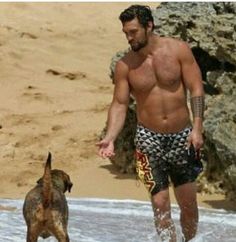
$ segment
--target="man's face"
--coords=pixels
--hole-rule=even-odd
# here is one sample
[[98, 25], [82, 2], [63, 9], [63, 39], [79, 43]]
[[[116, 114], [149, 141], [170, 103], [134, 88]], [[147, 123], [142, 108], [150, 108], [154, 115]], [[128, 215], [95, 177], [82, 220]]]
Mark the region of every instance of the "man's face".
[[147, 31], [139, 22], [137, 18], [133, 19], [133, 20], [126, 22], [123, 23], [123, 29], [122, 29], [125, 34], [128, 41], [130, 45], [132, 50], [136, 52], [138, 51], [147, 45], [148, 41], [147, 35]]

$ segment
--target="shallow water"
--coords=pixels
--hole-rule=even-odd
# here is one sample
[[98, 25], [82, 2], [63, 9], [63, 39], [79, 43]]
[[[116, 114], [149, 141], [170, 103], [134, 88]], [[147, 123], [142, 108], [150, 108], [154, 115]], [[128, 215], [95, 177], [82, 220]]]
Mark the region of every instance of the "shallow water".
[[[159, 241], [154, 228], [152, 210], [151, 206], [149, 202], [145, 202], [129, 200], [88, 199], [68, 199], [70, 212], [69, 225], [69, 235], [72, 242], [155, 242]], [[192, 242], [236, 242], [236, 213], [222, 210], [218, 210], [199, 208], [200, 219], [198, 235]], [[26, 226], [22, 214], [22, 200], [16, 200], [0, 199], [0, 206], [7, 207], [14, 207], [14, 211], [0, 210], [0, 242], [25, 242]], [[173, 205], [172, 208], [172, 215], [177, 228], [178, 237], [180, 237], [180, 228], [178, 220], [179, 216], [179, 209]], [[45, 240], [39, 239], [40, 242], [55, 242], [56, 240], [52, 237]]]

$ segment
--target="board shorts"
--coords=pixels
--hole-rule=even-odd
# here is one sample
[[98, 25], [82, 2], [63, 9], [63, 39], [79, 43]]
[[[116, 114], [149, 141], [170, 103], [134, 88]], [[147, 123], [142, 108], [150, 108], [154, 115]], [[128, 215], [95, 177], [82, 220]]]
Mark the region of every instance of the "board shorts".
[[169, 179], [173, 184], [176, 187], [187, 183], [194, 182], [199, 174], [203, 169], [203, 167], [199, 157], [199, 152], [196, 153], [192, 144], [189, 149], [187, 146], [187, 139], [193, 128], [188, 127], [177, 133], [164, 134], [155, 132], [139, 124], [138, 124], [135, 138], [136, 152], [136, 169], [138, 177], [144, 184], [149, 192], [152, 196], [162, 190], [168, 188], [169, 184]]

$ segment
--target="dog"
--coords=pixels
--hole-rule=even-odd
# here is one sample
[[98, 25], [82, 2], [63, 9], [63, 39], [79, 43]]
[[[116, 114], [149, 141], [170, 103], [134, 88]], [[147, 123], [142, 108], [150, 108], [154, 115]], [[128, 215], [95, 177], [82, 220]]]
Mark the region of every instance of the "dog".
[[51, 153], [49, 152], [45, 167], [44, 173], [43, 177], [38, 180], [36, 186], [31, 190], [26, 195], [23, 207], [23, 215], [26, 222], [27, 228], [27, 242], [37, 242], [40, 235], [43, 239], [53, 235], [60, 242], [69, 242], [69, 238], [67, 230], [68, 220], [68, 205], [64, 194], [66, 191], [70, 192], [73, 185], [71, 181], [69, 176], [64, 171], [55, 169], [51, 171]]

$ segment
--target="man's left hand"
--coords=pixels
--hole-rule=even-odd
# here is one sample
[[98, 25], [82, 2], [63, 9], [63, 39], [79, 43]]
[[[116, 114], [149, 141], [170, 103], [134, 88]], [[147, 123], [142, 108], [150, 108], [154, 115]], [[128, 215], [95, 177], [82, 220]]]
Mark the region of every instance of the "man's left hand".
[[195, 130], [193, 129], [188, 138], [188, 149], [191, 145], [192, 143], [193, 147], [194, 145], [195, 151], [199, 151], [200, 149], [203, 145], [203, 137], [201, 132], [197, 130]]

